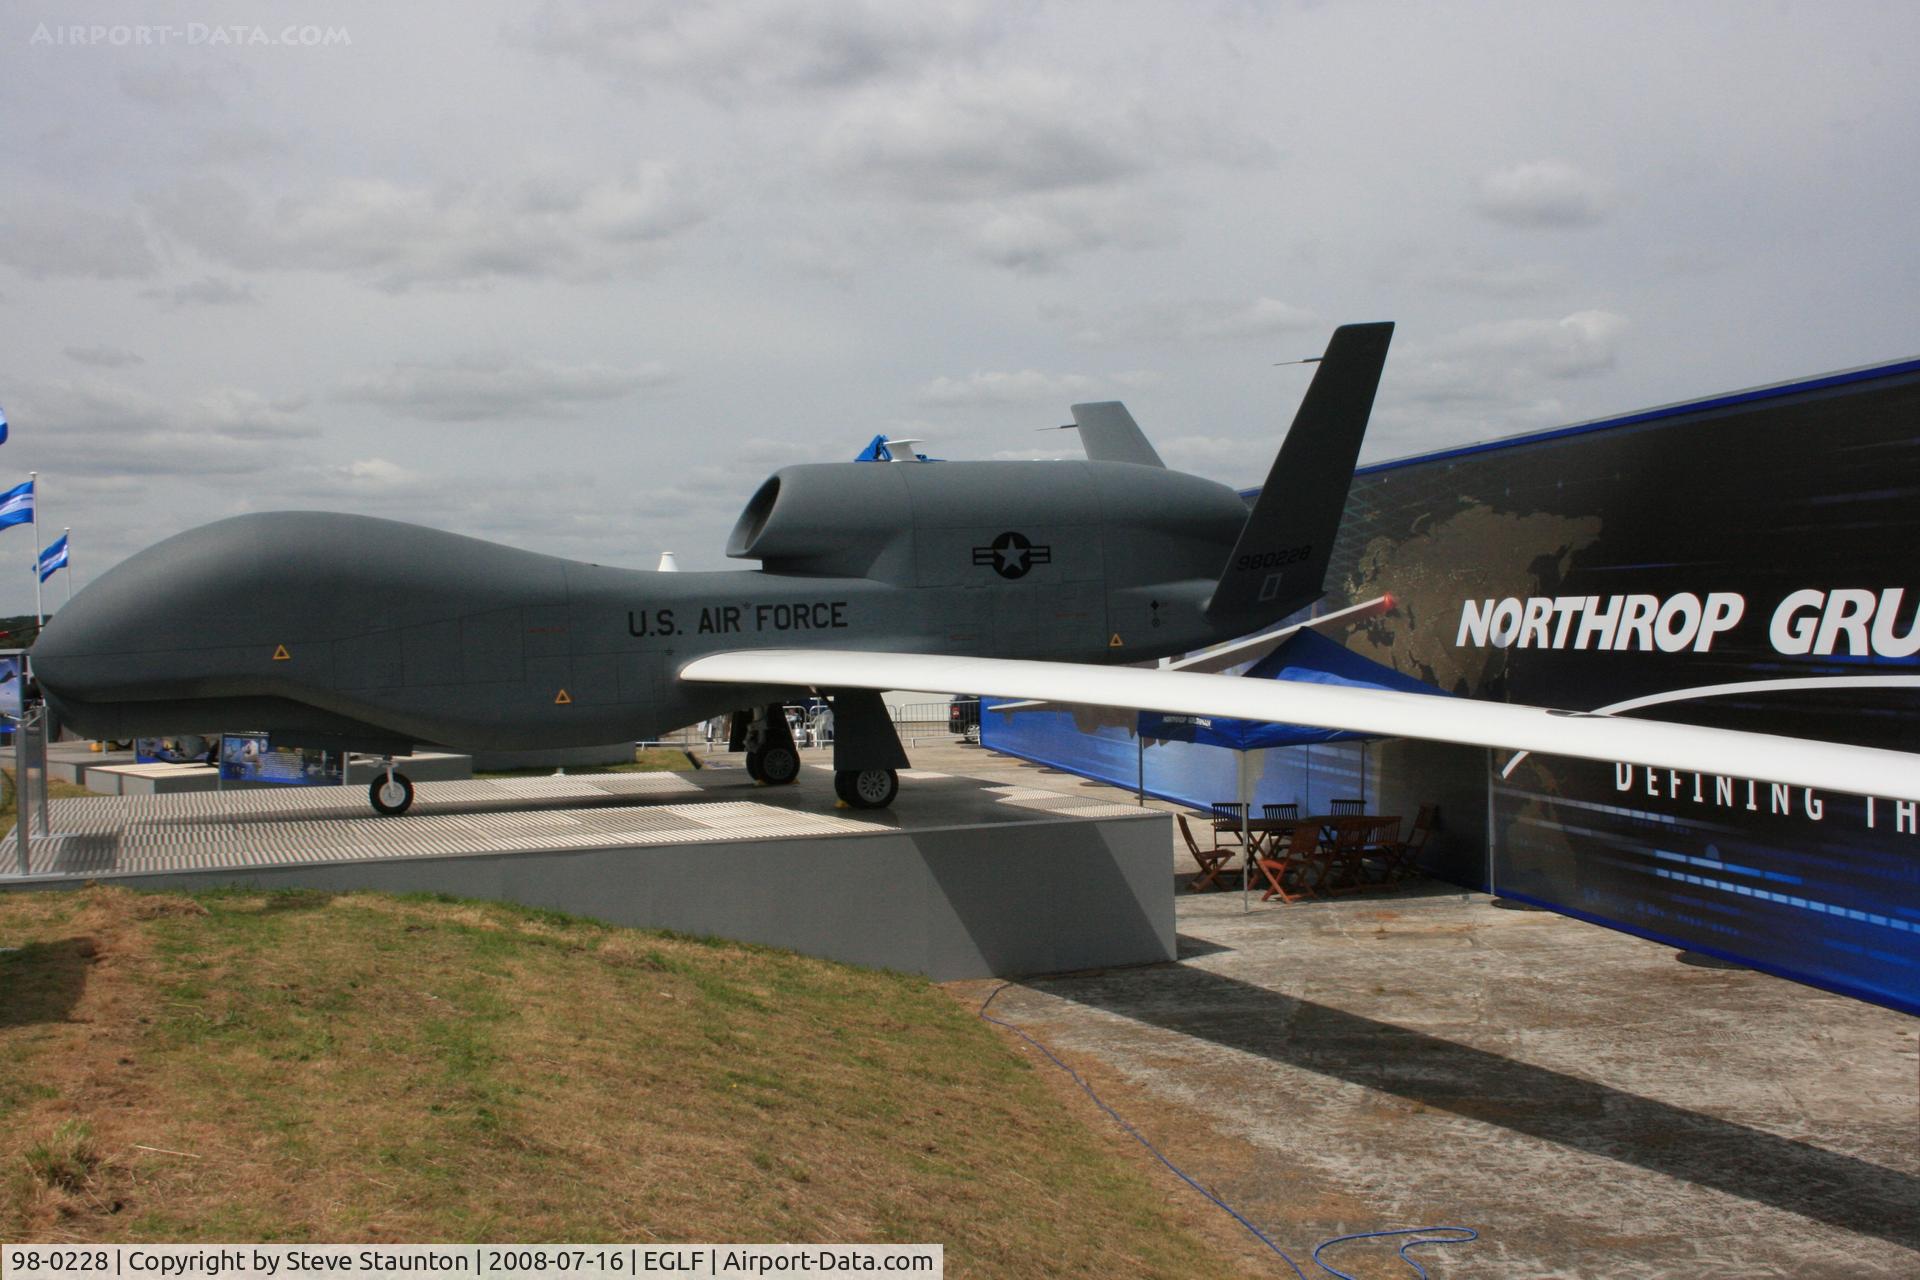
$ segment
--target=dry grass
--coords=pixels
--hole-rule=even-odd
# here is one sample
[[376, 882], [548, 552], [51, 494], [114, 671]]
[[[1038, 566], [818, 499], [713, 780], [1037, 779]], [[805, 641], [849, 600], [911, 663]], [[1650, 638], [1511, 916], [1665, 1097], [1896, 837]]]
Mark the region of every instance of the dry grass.
[[[11, 832], [17, 815], [17, 798], [14, 783], [14, 769], [8, 768], [0, 771], [4, 776], [4, 784], [0, 788], [4, 790], [4, 797], [0, 799], [0, 835]], [[62, 799], [91, 796], [95, 794], [80, 786], [50, 777], [47, 782], [49, 799]]]
[[1139, 1155], [951, 997], [922, 981], [762, 950], [633, 931], [499, 905], [327, 894], [140, 895], [101, 888], [0, 898], [0, 964], [0, 1165], [23, 1172], [0, 1184], [0, 1238], [15, 1240], [668, 1240], [941, 1241], [953, 1275], [1230, 1275], [1230, 1253]]

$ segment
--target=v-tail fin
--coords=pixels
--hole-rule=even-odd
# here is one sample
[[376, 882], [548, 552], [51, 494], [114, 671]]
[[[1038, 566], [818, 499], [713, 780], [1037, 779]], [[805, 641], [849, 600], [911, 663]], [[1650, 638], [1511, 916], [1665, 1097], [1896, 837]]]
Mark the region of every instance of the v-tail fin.
[[1118, 401], [1072, 404], [1073, 426], [1079, 430], [1088, 460], [1124, 462], [1160, 468], [1165, 465], [1123, 404]]
[[1394, 327], [1391, 322], [1340, 326], [1331, 340], [1205, 611], [1211, 621], [1250, 630], [1270, 624], [1323, 595], [1325, 574]]

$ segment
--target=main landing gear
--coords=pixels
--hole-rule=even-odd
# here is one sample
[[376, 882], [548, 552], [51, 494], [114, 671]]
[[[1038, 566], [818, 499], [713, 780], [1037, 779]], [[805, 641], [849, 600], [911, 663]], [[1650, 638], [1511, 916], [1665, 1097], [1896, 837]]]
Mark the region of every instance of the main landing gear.
[[778, 703], [734, 713], [730, 736], [731, 749], [746, 751], [746, 770], [754, 780], [769, 785], [787, 785], [797, 780], [802, 765], [783, 707]]
[[898, 772], [892, 769], [868, 769], [864, 770], [835, 770], [834, 781], [836, 795], [851, 807], [863, 809], [882, 809], [890, 806], [898, 791]]
[[[834, 719], [834, 790], [839, 799], [851, 808], [884, 809], [891, 805], [899, 790], [898, 771], [910, 765], [880, 695], [870, 690], [820, 690], [832, 704]], [[770, 785], [785, 785], [798, 779], [800, 760], [782, 704], [772, 703], [734, 713], [729, 736], [730, 749], [745, 751], [748, 775]]]
[[787, 785], [797, 780], [801, 766], [796, 747], [790, 744], [773, 743], [757, 751], [749, 751], [746, 760], [746, 768], [753, 779], [772, 785]]

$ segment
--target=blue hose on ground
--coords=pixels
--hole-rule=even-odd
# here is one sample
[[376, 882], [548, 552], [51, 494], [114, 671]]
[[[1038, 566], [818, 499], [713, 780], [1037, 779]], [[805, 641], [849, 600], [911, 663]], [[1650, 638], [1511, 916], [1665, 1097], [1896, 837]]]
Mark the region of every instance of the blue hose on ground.
[[[979, 1018], [1009, 1031], [1026, 1041], [1068, 1075], [1095, 1103], [1169, 1171], [1232, 1218], [1287, 1264], [1299, 1280], [1309, 1280], [1294, 1260], [1252, 1222], [1181, 1169], [1104, 1100], [1074, 1069], [1022, 1028], [990, 1015], [987, 1011], [999, 994], [1013, 984], [1003, 982], [989, 994], [978, 1010]], [[1347, 1273], [1337, 1270], [1319, 1257], [1324, 1249], [1353, 1240], [1411, 1235], [1417, 1237], [1400, 1246], [1399, 1256], [1413, 1268], [1420, 1280], [1429, 1280], [1429, 1272], [1407, 1252], [1422, 1245], [1464, 1243], [1479, 1237], [1476, 1230], [1458, 1225], [1385, 1230], [1344, 1235], [1325, 1240], [1314, 1248], [1311, 1260], [1327, 1273], [1342, 1280], [1355, 1280]], [[1433, 1233], [1458, 1233], [1443, 1236]]]
[[[1478, 1232], [1471, 1228], [1456, 1226], [1435, 1226], [1429, 1227], [1387, 1230], [1349, 1234], [1332, 1238], [1317, 1245], [1312, 1254], [1312, 1260], [1324, 1270], [1341, 1280], [1356, 1280], [1350, 1274], [1336, 1269], [1319, 1257], [1323, 1250], [1347, 1241], [1408, 1235], [1420, 1237], [1403, 1244], [1398, 1251], [1399, 1256], [1413, 1268], [1420, 1280], [1429, 1280], [1429, 1274], [1420, 1262], [1409, 1256], [1408, 1250], [1425, 1245], [1442, 1245], [1468, 1242], [1478, 1237]], [[1431, 1234], [1441, 1232], [1462, 1234], [1443, 1236]]]

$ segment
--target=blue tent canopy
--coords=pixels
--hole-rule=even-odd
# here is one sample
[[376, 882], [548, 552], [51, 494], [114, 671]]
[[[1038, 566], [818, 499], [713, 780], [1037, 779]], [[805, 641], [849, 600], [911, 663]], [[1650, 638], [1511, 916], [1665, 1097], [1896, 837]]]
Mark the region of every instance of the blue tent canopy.
[[[875, 436], [855, 458], [855, 462], [888, 462], [897, 461], [889, 438], [883, 433]], [[941, 461], [916, 452], [910, 455], [914, 459], [923, 462]], [[902, 444], [910, 444], [910, 441], [901, 441]]]
[[[1301, 682], [1451, 696], [1430, 685], [1361, 656], [1310, 629], [1302, 629], [1245, 672], [1245, 678], [1283, 679]], [[1138, 733], [1142, 739], [1187, 741], [1246, 751], [1313, 743], [1325, 743], [1366, 738], [1369, 734], [1248, 720], [1141, 712], [1138, 717]]]

